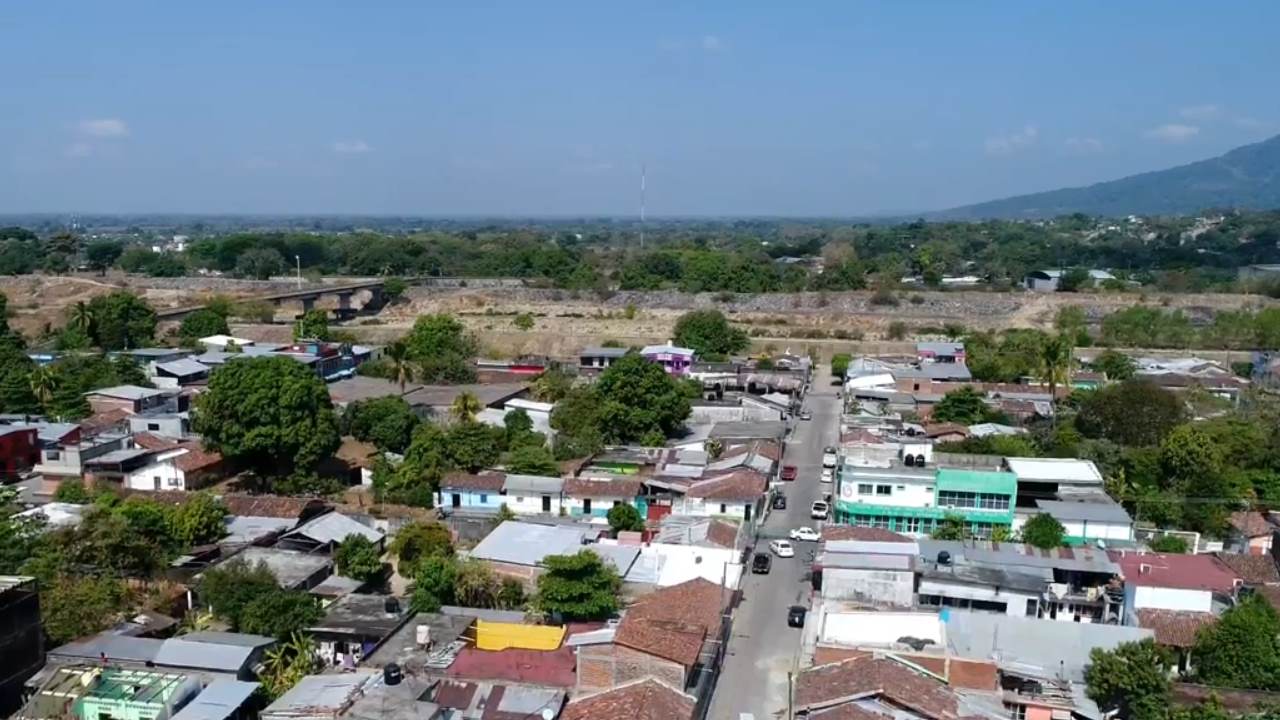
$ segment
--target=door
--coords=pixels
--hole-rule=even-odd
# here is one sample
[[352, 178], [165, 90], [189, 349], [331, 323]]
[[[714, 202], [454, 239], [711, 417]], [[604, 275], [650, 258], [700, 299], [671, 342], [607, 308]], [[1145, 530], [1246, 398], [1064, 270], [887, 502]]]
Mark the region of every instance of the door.
[[583, 498], [583, 515], [591, 515], [591, 498]]
[[748, 504], [744, 504], [744, 519], [747, 523], [751, 521], [752, 512], [752, 506]]
[[461, 507], [461, 495], [458, 493], [451, 493], [451, 507], [456, 508]]
[[542, 497], [542, 513], [551, 513], [551, 496], [544, 494]]

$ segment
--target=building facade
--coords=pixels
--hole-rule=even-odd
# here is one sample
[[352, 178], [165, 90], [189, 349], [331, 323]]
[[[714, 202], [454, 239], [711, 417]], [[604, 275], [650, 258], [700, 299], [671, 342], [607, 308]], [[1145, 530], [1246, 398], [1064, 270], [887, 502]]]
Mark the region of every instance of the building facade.
[[989, 537], [996, 527], [1008, 527], [1012, 524], [1017, 477], [1009, 472], [920, 467], [896, 463], [891, 467], [862, 467], [845, 463], [839, 468], [835, 510], [837, 522], [858, 526], [882, 528], [909, 535], [926, 535], [932, 532], [945, 517], [960, 517], [974, 537]]

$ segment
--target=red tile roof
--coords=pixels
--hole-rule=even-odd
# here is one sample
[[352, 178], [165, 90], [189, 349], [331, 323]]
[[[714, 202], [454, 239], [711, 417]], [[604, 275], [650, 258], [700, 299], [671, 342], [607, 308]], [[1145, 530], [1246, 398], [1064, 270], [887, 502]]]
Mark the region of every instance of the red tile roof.
[[1231, 514], [1228, 521], [1231, 527], [1245, 537], [1250, 538], [1269, 536], [1276, 528], [1263, 513], [1256, 511], [1238, 511]]
[[91, 435], [116, 426], [125, 424], [128, 418], [133, 414], [123, 409], [116, 408], [89, 416], [81, 420], [79, 425], [83, 432]]
[[1152, 553], [1112, 553], [1113, 559], [1120, 566], [1126, 583], [1138, 586], [1158, 587], [1213, 591], [1232, 595], [1239, 578], [1232, 570], [1212, 555], [1202, 554], [1191, 555]]
[[563, 490], [566, 496], [578, 498], [633, 498], [639, 495], [641, 490], [641, 480], [636, 477], [617, 477], [594, 479], [580, 478], [576, 477], [565, 480]]
[[327, 506], [320, 499], [267, 495], [225, 494], [221, 498], [230, 515], [241, 516], [272, 517], [281, 518], [298, 518], [308, 511], [316, 511]]
[[490, 473], [474, 474], [459, 472], [446, 474], [441, 483], [441, 489], [452, 489], [481, 491], [497, 493], [502, 490], [506, 477], [504, 473]]
[[187, 453], [177, 456], [174, 460], [174, 465], [185, 473], [213, 468], [221, 463], [223, 459], [220, 453], [203, 449], [199, 443], [189, 443], [184, 445], [187, 449]]
[[759, 498], [766, 490], [768, 483], [764, 475], [753, 470], [739, 469], [724, 475], [694, 482], [686, 493], [688, 497], [701, 498], [712, 500], [728, 500], [752, 502]]
[[925, 426], [926, 436], [930, 438], [935, 438], [952, 434], [959, 434], [968, 437], [969, 432], [967, 427], [958, 423], [944, 422]]
[[1137, 609], [1138, 627], [1154, 630], [1157, 644], [1180, 648], [1190, 648], [1195, 644], [1196, 636], [1200, 628], [1213, 624], [1218, 619], [1212, 613], [1204, 612], [1164, 610], [1162, 609]]
[[1232, 570], [1248, 585], [1261, 585], [1273, 583], [1280, 583], [1280, 571], [1277, 567], [1276, 561], [1270, 554], [1243, 554], [1222, 552], [1213, 554]]
[[138, 447], [149, 450], [162, 450], [174, 448], [180, 444], [177, 441], [148, 432], [141, 432], [133, 435], [133, 441]]
[[692, 720], [696, 699], [652, 678], [642, 680], [620, 686], [604, 692], [578, 698], [567, 705], [561, 715], [561, 720]]
[[499, 651], [486, 651], [468, 647], [463, 650], [445, 672], [447, 676], [458, 679], [504, 681], [564, 688], [573, 687], [576, 683], [576, 659], [573, 647], [563, 646], [555, 651], [544, 651], [520, 649], [510, 649]]
[[736, 547], [736, 542], [739, 530], [739, 525], [721, 520], [712, 520], [708, 523], [707, 534], [707, 541], [715, 545], [726, 548], [732, 548]]
[[433, 702], [443, 707], [463, 710], [468, 709], [478, 686], [474, 683], [443, 680], [437, 686]]
[[845, 526], [828, 526], [823, 528], [821, 535], [823, 541], [855, 541], [878, 542], [914, 542], [911, 538], [889, 530], [880, 528]]
[[850, 704], [853, 700], [866, 697], [876, 697], [930, 719], [947, 720], [957, 718], [957, 705], [955, 693], [942, 682], [892, 660], [873, 657], [859, 657], [811, 668], [797, 675], [795, 686], [795, 709], [810, 711]]
[[704, 640], [719, 630], [722, 611], [728, 595], [721, 586], [701, 578], [658, 590], [644, 597], [626, 611], [615, 636], [615, 643], [690, 667], [697, 662]]

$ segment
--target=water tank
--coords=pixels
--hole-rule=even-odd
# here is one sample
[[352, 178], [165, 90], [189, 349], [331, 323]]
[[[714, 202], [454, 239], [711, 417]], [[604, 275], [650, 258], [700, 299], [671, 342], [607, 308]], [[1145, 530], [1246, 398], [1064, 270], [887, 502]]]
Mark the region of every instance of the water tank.
[[425, 624], [420, 624], [416, 626], [415, 635], [416, 644], [421, 647], [427, 647], [430, 643], [430, 626]]
[[905, 454], [903, 457], [903, 462], [905, 466], [910, 467], [915, 467], [915, 461], [914, 457], [910, 454]]
[[389, 596], [384, 601], [384, 610], [387, 614], [398, 615], [400, 611], [399, 599]]
[[936, 565], [947, 566], [951, 565], [951, 554], [947, 551], [943, 550], [937, 554]]
[[384, 681], [387, 686], [393, 686], [397, 685], [402, 681], [403, 677], [402, 671], [399, 665], [395, 663], [389, 663], [383, 668]]

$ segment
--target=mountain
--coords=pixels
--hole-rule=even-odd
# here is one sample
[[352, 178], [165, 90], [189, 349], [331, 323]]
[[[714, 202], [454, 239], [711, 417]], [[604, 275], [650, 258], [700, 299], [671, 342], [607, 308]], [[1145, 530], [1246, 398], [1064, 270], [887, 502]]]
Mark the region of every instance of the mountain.
[[940, 211], [926, 216], [931, 219], [1040, 218], [1075, 213], [1103, 216], [1192, 214], [1209, 208], [1280, 209], [1280, 135], [1261, 142], [1236, 148], [1218, 157], [1163, 170], [1144, 173], [1084, 187], [1068, 188], [1018, 196]]

